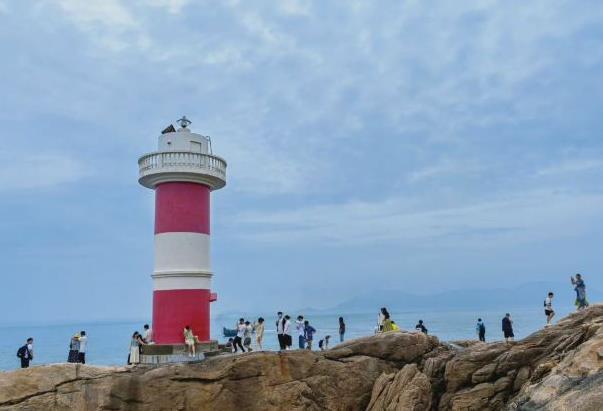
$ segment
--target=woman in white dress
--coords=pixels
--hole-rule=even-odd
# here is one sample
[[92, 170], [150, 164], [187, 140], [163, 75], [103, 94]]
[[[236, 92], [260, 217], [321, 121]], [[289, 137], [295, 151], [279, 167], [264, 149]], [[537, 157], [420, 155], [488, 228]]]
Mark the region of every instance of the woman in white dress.
[[138, 364], [140, 361], [140, 341], [139, 334], [136, 330], [133, 335], [130, 344], [130, 352], [129, 359], [128, 363], [134, 365], [134, 364]]

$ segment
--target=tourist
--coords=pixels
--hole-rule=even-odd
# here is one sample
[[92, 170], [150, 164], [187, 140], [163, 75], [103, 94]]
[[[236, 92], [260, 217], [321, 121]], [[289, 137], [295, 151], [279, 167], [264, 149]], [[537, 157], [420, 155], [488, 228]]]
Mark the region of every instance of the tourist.
[[383, 315], [383, 319], [381, 325], [381, 330], [382, 332], [386, 332], [393, 331], [392, 320], [391, 322], [390, 316], [386, 309], [384, 307], [382, 310]]
[[395, 331], [400, 329], [395, 322], [396, 321], [391, 320], [391, 325], [392, 331]]
[[505, 341], [506, 342], [512, 342], [514, 338], [513, 327], [513, 322], [509, 313], [506, 313], [505, 317], [502, 320], [502, 330], [504, 335]]
[[143, 333], [142, 338], [146, 344], [152, 344], [153, 342], [153, 332], [149, 325], [147, 324], [146, 323], [143, 327], [144, 329]]
[[481, 318], [478, 318], [476, 326], [476, 332], [478, 336], [480, 342], [485, 342], [485, 334], [486, 330], [485, 325], [482, 320]]
[[547, 327], [551, 325], [552, 318], [554, 317], [555, 313], [552, 306], [552, 301], [554, 296], [554, 292], [549, 292], [547, 297], [545, 298], [544, 303], [544, 310], [547, 322], [546, 325]]
[[260, 317], [259, 317], [255, 328], [256, 336], [256, 342], [259, 348], [259, 350], [263, 350], [262, 343], [263, 343], [263, 339], [265, 327], [264, 322], [264, 318]]
[[253, 330], [253, 328], [249, 321], [245, 321], [245, 327], [243, 344], [249, 353], [250, 352], [252, 351], [251, 344], [251, 337]]
[[345, 323], [343, 317], [339, 317], [339, 332], [340, 342], [343, 342], [346, 329]]
[[246, 327], [245, 323], [243, 318], [240, 318], [237, 327], [237, 333], [235, 337], [233, 342], [234, 348], [234, 353], [238, 352], [239, 347], [244, 354], [245, 350], [242, 344], [243, 338], [245, 337]]
[[415, 330], [419, 331], [425, 334], [428, 334], [428, 330], [427, 329], [424, 325], [424, 324], [423, 320], [419, 320], [415, 327]]
[[85, 331], [81, 331], [80, 333], [79, 340], [79, 347], [78, 360], [77, 362], [84, 364], [85, 364], [85, 360], [87, 345], [87, 336]]
[[308, 346], [306, 347], [308, 350], [312, 350], [312, 346], [313, 336], [316, 331], [316, 329], [310, 325], [308, 320], [304, 321], [304, 340]]
[[190, 326], [186, 324], [183, 334], [189, 357], [195, 357], [196, 355], [196, 348], [197, 336], [195, 336]]
[[330, 335], [328, 335], [323, 338], [324, 339], [319, 340], [319, 341], [318, 345], [320, 350], [323, 351], [327, 349], [328, 349], [329, 342], [330, 338]]
[[304, 317], [300, 314], [297, 318], [296, 325], [296, 329], [298, 332], [298, 348], [300, 349], [304, 349], [305, 347], [305, 328]]
[[128, 358], [128, 365], [137, 365], [140, 361], [140, 341], [141, 337], [138, 331], [135, 331], [132, 336], [130, 344], [130, 348]]
[[286, 314], [283, 320], [283, 336], [285, 347], [286, 351], [287, 350], [291, 349], [292, 344], [291, 327], [290, 316]]
[[577, 310], [579, 311], [589, 306], [589, 304], [586, 298], [586, 293], [585, 284], [582, 278], [581, 274], [576, 274], [575, 279], [572, 275], [571, 279], [571, 283], [575, 286], [576, 296], [576, 300], [575, 305], [577, 306]]
[[378, 332], [383, 331], [383, 323], [386, 317], [386, 315], [389, 319], [389, 314], [386, 308], [384, 307], [383, 306], [380, 310], [378, 317], [378, 321], [377, 328]]
[[80, 335], [76, 333], [75, 335], [71, 337], [69, 345], [68, 360], [67, 358], [68, 363], [77, 363], [79, 358], [79, 339]]
[[280, 350], [284, 350], [285, 348], [283, 329], [284, 320], [283, 317], [283, 313], [278, 311], [277, 315], [276, 326], [277, 334], [279, 345]]
[[21, 368], [28, 368], [30, 363], [33, 359], [33, 345], [34, 339], [31, 337], [26, 340], [26, 344], [20, 347], [17, 352], [17, 356], [20, 360], [21, 364]]

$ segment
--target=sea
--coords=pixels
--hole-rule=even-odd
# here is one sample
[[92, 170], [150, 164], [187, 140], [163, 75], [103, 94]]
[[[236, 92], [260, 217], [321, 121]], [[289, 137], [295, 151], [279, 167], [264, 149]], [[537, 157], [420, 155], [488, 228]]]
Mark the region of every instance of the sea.
[[[135, 330], [142, 331], [145, 320], [51, 325], [21, 326], [0, 326], [0, 370], [5, 371], [20, 367], [16, 354], [17, 350], [29, 336], [35, 338], [33, 366], [46, 364], [66, 362], [70, 337], [81, 330], [85, 330], [88, 336], [87, 364], [113, 366], [126, 364], [131, 336]], [[496, 310], [488, 310], [480, 312], [470, 311], [439, 310], [433, 312], [419, 311], [391, 312], [391, 317], [402, 329], [413, 330], [418, 320], [422, 319], [430, 335], [435, 335], [442, 341], [476, 339], [475, 327], [477, 318], [481, 317], [485, 321], [487, 342], [502, 340], [501, 321], [506, 311]], [[320, 312], [304, 316], [316, 328], [315, 347], [320, 339], [330, 334], [330, 348], [339, 343], [338, 326], [338, 318], [342, 315], [346, 324], [345, 340], [373, 335], [377, 320], [377, 311], [360, 313]], [[278, 350], [278, 344], [275, 327], [276, 313], [247, 313], [245, 314], [225, 314], [213, 316], [211, 324], [211, 337], [223, 343], [228, 339], [222, 336], [224, 327], [233, 329], [240, 316], [253, 322], [260, 316], [267, 320], [264, 341], [264, 350]], [[522, 308], [506, 310], [512, 314], [516, 339], [521, 339], [542, 328], [546, 322], [543, 308]], [[557, 313], [554, 321], [558, 320], [574, 310], [573, 306], [555, 307]], [[302, 313], [288, 313], [294, 321], [297, 316]], [[293, 342], [296, 347], [297, 338], [293, 329]]]

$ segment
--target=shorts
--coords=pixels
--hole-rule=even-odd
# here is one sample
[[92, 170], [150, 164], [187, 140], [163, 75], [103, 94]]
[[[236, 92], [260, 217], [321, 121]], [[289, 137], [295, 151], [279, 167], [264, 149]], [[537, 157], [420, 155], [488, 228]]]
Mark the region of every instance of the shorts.
[[547, 316], [547, 317], [554, 313], [554, 311], [552, 310], [545, 309], [544, 312], [545, 312], [545, 316]]
[[509, 331], [505, 330], [504, 333], [504, 338], [514, 338], [514, 334], [513, 331]]

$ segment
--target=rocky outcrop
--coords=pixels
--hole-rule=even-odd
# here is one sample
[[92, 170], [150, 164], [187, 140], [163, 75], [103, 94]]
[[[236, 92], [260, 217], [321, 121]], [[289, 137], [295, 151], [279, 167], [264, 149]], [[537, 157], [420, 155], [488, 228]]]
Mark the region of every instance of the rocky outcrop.
[[472, 343], [442, 344], [434, 337], [414, 333], [394, 332], [350, 341], [324, 352], [291, 351], [283, 353], [271, 352], [256, 352], [235, 356], [221, 356], [196, 364], [107, 368], [68, 364], [49, 365], [0, 374], [0, 410], [324, 410], [493, 410], [504, 409], [541, 410], [599, 410], [603, 408], [603, 305], [567, 317], [554, 326], [540, 331], [517, 343]]

